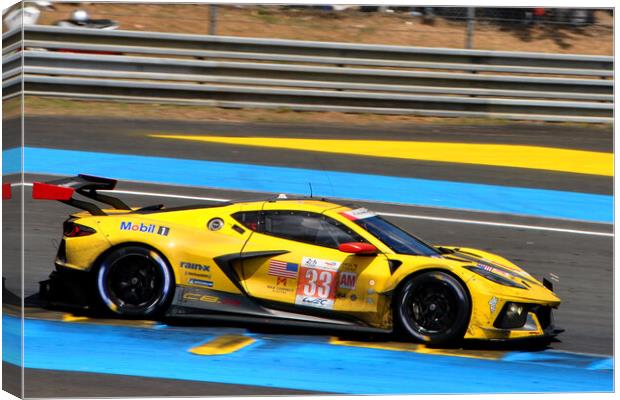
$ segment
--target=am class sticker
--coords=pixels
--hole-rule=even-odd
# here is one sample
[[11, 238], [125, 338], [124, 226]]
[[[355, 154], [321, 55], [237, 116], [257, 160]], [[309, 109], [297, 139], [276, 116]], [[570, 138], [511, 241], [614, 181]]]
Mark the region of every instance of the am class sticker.
[[339, 289], [355, 290], [356, 286], [357, 276], [357, 274], [352, 272], [340, 272], [339, 275], [338, 282], [339, 280], [338, 287]]

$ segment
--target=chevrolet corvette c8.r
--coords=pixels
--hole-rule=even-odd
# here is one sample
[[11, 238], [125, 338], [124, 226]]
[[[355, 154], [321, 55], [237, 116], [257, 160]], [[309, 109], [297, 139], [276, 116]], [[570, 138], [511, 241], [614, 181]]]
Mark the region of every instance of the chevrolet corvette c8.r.
[[[258, 321], [387, 332], [398, 328], [415, 340], [434, 344], [466, 339], [511, 339], [549, 336], [559, 332], [553, 327], [552, 312], [561, 303], [547, 280], [542, 283], [505, 258], [481, 250], [429, 244], [370, 211], [315, 198], [275, 198], [257, 201], [166, 208], [161, 205], [138, 208], [129, 206], [119, 199], [100, 192], [114, 189], [116, 180], [83, 175], [33, 185], [33, 198], [58, 200], [84, 210], [73, 214], [64, 223], [64, 233], [55, 259], [56, 268], [49, 280], [41, 283], [42, 294], [57, 301], [102, 308], [117, 315], [138, 318], [157, 318], [163, 316], [205, 317], [223, 320]], [[113, 208], [103, 209], [90, 200], [106, 204]], [[77, 193], [88, 200], [75, 199]]]

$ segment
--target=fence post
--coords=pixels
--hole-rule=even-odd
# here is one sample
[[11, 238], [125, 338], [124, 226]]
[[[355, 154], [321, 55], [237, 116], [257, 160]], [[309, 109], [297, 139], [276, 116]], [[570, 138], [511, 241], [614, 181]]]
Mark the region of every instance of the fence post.
[[213, 4], [211, 6], [210, 4], [209, 21], [209, 35], [216, 35], [217, 14], [217, 5]]
[[465, 47], [470, 50], [473, 46], [474, 23], [475, 21], [475, 8], [470, 6], [467, 10], [467, 25], [466, 40]]

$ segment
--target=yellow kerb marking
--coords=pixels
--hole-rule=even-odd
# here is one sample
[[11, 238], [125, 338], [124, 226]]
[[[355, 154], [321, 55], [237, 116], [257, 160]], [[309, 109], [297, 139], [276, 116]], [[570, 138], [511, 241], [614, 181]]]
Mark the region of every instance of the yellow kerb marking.
[[365, 156], [404, 159], [426, 161], [458, 163], [545, 170], [607, 176], [613, 176], [613, 153], [522, 145], [486, 144], [439, 142], [364, 140], [315, 139], [265, 137], [232, 137], [189, 135], [152, 134], [151, 137], [227, 144], [288, 149]]
[[225, 335], [216, 338], [208, 342], [195, 347], [189, 350], [191, 353], [199, 355], [219, 355], [228, 354], [240, 350], [256, 341], [252, 338], [240, 335]]
[[62, 321], [66, 322], [70, 322], [85, 321], [90, 319], [88, 317], [80, 316], [76, 316], [72, 314], [68, 313], [66, 313], [62, 315]]
[[329, 344], [355, 347], [370, 348], [384, 350], [430, 354], [459, 357], [483, 359], [495, 360], [499, 359], [503, 356], [504, 352], [498, 352], [477, 350], [455, 349], [447, 349], [429, 348], [421, 344], [391, 342], [375, 343], [369, 342], [347, 341], [332, 337], [329, 342]]

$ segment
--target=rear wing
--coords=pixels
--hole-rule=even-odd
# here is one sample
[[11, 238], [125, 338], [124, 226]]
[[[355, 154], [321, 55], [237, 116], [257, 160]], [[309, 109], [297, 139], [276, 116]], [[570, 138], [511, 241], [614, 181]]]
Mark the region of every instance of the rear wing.
[[47, 182], [34, 182], [33, 186], [32, 195], [33, 199], [50, 200], [57, 200], [70, 205], [87, 211], [93, 215], [107, 215], [101, 208], [94, 203], [73, 198], [75, 193], [79, 194], [85, 197], [111, 206], [116, 209], [125, 210], [132, 210], [129, 206], [119, 199], [114, 197], [102, 194], [97, 192], [99, 190], [112, 190], [115, 188], [117, 181], [112, 179], [81, 174], [74, 177], [64, 178]]

